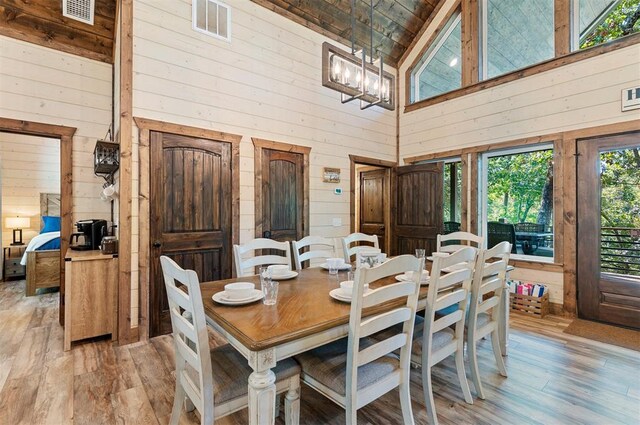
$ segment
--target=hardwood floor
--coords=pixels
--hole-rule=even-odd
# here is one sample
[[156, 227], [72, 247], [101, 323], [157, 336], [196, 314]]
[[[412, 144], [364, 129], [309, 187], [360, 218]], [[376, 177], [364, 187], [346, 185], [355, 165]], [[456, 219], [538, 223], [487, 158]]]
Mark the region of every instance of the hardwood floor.
[[[57, 323], [58, 293], [24, 297], [24, 281], [0, 283], [0, 424], [167, 424], [169, 419], [174, 389], [174, 357], [171, 339], [166, 336], [154, 338], [150, 341], [119, 347], [105, 339], [77, 345], [69, 352], [62, 351], [63, 330]], [[480, 342], [481, 372], [487, 395], [486, 401], [475, 399], [473, 405], [467, 405], [457, 384], [453, 357], [434, 367], [434, 388], [440, 424], [636, 424], [640, 422], [640, 353], [561, 333], [570, 321], [558, 317], [536, 320], [513, 314], [509, 355], [506, 359], [509, 378], [498, 376], [488, 341]], [[302, 387], [301, 424], [344, 424], [344, 411], [306, 387]], [[362, 424], [400, 424], [398, 391], [394, 391], [359, 411], [359, 419]], [[414, 414], [417, 424], [427, 424], [419, 370], [413, 370], [411, 379]], [[220, 420], [220, 424], [246, 424], [246, 410]], [[183, 414], [181, 424], [195, 424], [200, 422], [195, 414]], [[225, 343], [218, 336], [211, 334], [211, 344]], [[282, 414], [277, 423], [284, 424]]]

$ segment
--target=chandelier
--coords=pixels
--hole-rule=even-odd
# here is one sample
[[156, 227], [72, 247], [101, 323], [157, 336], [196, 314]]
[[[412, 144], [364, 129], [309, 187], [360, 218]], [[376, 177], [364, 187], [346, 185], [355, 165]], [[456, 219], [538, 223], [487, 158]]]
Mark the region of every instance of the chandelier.
[[365, 46], [356, 51], [355, 36], [355, 0], [351, 0], [351, 53], [345, 51], [326, 42], [323, 45], [323, 53], [322, 82], [323, 86], [333, 89], [341, 93], [341, 103], [347, 103], [356, 100], [360, 100], [360, 108], [363, 110], [373, 106], [378, 106], [391, 110], [395, 110], [395, 77], [384, 70], [382, 53], [374, 61], [373, 30], [373, 0], [370, 1], [370, 53], [368, 62]]

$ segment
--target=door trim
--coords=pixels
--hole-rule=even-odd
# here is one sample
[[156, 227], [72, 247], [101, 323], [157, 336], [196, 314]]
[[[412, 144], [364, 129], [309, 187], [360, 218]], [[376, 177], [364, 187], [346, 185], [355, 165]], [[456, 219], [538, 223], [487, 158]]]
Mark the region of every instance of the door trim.
[[229, 143], [231, 144], [232, 185], [232, 242], [237, 244], [239, 240], [240, 206], [239, 165], [239, 144], [243, 136], [229, 133], [137, 117], [133, 117], [134, 121], [139, 130], [139, 180], [138, 255], [138, 277], [139, 293], [138, 297], [140, 340], [147, 340], [149, 336], [149, 306], [150, 290], [149, 286], [150, 260], [150, 160], [150, 132], [154, 131]]
[[61, 219], [60, 280], [60, 292], [59, 321], [60, 325], [64, 326], [64, 269], [65, 265], [64, 258], [68, 248], [73, 224], [72, 215], [73, 191], [72, 140], [77, 128], [43, 123], [33, 121], [19, 120], [0, 117], [0, 131], [14, 133], [55, 138], [60, 140], [60, 183], [61, 205], [60, 211]]
[[[350, 164], [350, 233], [356, 232], [355, 223], [356, 208], [355, 204], [356, 190], [356, 165], [364, 165], [375, 166], [388, 169], [388, 175], [386, 178], [387, 187], [391, 188], [391, 169], [397, 166], [397, 162], [349, 154]], [[385, 223], [385, 228], [389, 230], [385, 232], [385, 241], [383, 241], [384, 252], [390, 252], [391, 246], [392, 221], [391, 214], [391, 200], [390, 198], [387, 207], [387, 211], [385, 211], [385, 217], [388, 217], [389, 223]]]
[[303, 214], [302, 237], [309, 235], [310, 208], [309, 203], [309, 155], [311, 147], [290, 144], [274, 141], [252, 137], [252, 141], [254, 145], [254, 194], [255, 216], [255, 225], [254, 238], [261, 238], [263, 234], [263, 226], [262, 222], [263, 208], [262, 185], [263, 175], [262, 177], [263, 154], [264, 149], [295, 153], [303, 155]]

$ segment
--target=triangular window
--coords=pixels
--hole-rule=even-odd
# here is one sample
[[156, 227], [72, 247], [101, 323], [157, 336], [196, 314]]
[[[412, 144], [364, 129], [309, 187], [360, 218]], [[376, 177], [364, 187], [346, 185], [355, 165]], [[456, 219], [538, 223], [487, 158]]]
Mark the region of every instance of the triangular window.
[[411, 103], [415, 102], [457, 89], [461, 87], [461, 13], [456, 13], [451, 18], [435, 40], [423, 55], [413, 68], [411, 75]]

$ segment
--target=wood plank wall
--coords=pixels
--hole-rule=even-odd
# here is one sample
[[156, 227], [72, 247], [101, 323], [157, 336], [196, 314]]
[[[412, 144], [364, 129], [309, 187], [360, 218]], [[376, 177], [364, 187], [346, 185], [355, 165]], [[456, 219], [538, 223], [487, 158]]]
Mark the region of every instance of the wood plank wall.
[[73, 221], [87, 218], [110, 219], [110, 205], [98, 199], [104, 181], [93, 174], [93, 151], [96, 139], [105, 137], [111, 118], [111, 65], [46, 48], [0, 35], [0, 117], [26, 120], [74, 127], [78, 129], [73, 138]]
[[[349, 153], [366, 154], [370, 157], [393, 161], [396, 157], [396, 112], [377, 108], [361, 111], [356, 103], [341, 105], [339, 93], [321, 86], [318, 73], [321, 68], [321, 45], [327, 38], [251, 2], [233, 2], [231, 44], [194, 31], [191, 22], [191, 1], [185, 0], [159, 3], [151, 0], [136, 0], [134, 4], [134, 116], [241, 135], [240, 151], [240, 243], [254, 238], [254, 151], [251, 137], [310, 147], [310, 233], [332, 237], [350, 233]], [[341, 168], [341, 184], [323, 183], [322, 167]], [[135, 223], [144, 221], [133, 207], [132, 218]], [[341, 218], [342, 226], [332, 227], [332, 218]], [[343, 195], [334, 195], [333, 190], [337, 187], [343, 188]], [[134, 193], [134, 205], [144, 202]], [[134, 142], [134, 170], [137, 154]], [[143, 302], [147, 294], [139, 294]], [[132, 274], [138, 271], [133, 263]], [[164, 23], [173, 22], [170, 28]]]

